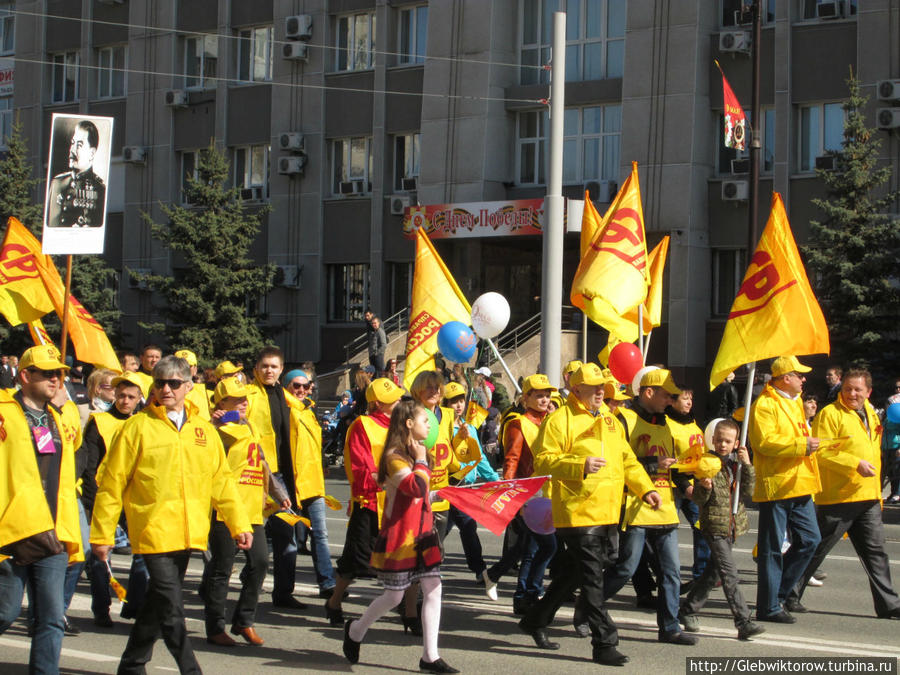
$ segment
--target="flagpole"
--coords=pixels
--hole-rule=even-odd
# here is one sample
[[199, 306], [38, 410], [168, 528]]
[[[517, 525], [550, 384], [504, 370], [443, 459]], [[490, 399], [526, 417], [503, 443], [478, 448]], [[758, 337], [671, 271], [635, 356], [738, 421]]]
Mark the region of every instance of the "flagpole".
[[487, 339], [486, 341], [491, 348], [495, 356], [496, 357], [515, 388], [517, 394], [521, 394], [521, 390], [515, 378], [502, 357], [491, 339]]
[[[740, 447], [746, 447], [750, 414], [750, 409], [752, 398], [752, 389], [755, 378], [756, 362], [747, 363], [748, 371], [748, 379], [745, 391], [744, 402], [744, 414], [741, 428], [740, 441]], [[735, 474], [735, 480], [736, 488], [733, 494], [731, 508], [732, 506], [732, 516], [736, 516], [740, 502], [740, 482], [742, 465], [739, 461]]]
[[747, 260], [748, 266], [757, 244], [758, 234], [759, 169], [760, 165], [761, 140], [759, 131], [762, 127], [760, 120], [760, 57], [761, 23], [760, 0], [754, 0], [751, 7], [752, 25], [752, 66], [751, 111], [752, 121], [751, 128], [750, 157], [749, 218]]
[[638, 346], [644, 360], [646, 357], [646, 353], [644, 352], [643, 325], [643, 302], [638, 305]]
[[582, 312], [582, 332], [581, 336], [582, 340], [581, 348], [582, 356], [582, 361], [586, 363], [588, 361], [587, 354], [587, 334], [588, 328], [587, 324], [588, 320], [588, 317], [586, 313]]
[[60, 361], [65, 364], [66, 355], [69, 306], [69, 300], [71, 292], [72, 260], [72, 255], [68, 254], [66, 262], [66, 272], [64, 294], [64, 300], [62, 321], [61, 332]]
[[644, 348], [642, 353], [643, 357], [643, 362], [646, 363], [647, 359], [647, 355], [649, 351], [649, 346], [650, 338], [652, 334], [652, 328], [651, 331], [647, 333], [646, 339], [644, 343]]

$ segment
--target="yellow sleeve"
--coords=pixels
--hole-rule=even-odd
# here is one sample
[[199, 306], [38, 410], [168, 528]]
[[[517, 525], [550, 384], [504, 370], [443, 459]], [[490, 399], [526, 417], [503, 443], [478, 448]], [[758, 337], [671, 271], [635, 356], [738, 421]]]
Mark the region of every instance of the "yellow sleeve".
[[125, 423], [108, 450], [101, 464], [102, 472], [98, 469], [98, 487], [92, 515], [90, 542], [103, 545], [113, 545], [115, 541], [115, 531], [123, 506], [123, 494], [134, 471], [140, 452], [139, 439], [142, 419], [134, 417]]
[[[839, 447], [833, 450], [820, 450], [815, 453], [816, 459], [819, 465], [849, 477], [855, 474], [861, 459], [849, 452], [842, 451]], [[835, 438], [841, 436], [841, 413], [835, 406], [829, 405], [822, 409], [820, 413], [814, 419], [812, 431], [814, 437], [829, 438]]]
[[210, 448], [213, 467], [211, 499], [213, 506], [222, 517], [234, 537], [243, 532], [252, 532], [252, 527], [243, 502], [237, 490], [236, 483], [225, 454], [222, 442], [217, 434], [209, 434], [213, 447]]
[[794, 427], [795, 421], [785, 419], [768, 399], [761, 398], [753, 408], [751, 421], [749, 427], [749, 438], [751, 446], [754, 452], [767, 456], [779, 457], [802, 457], [806, 455], [807, 443], [807, 437], [798, 434]]
[[571, 455], [567, 436], [568, 418], [570, 413], [564, 408], [558, 413], [554, 413], [545, 420], [541, 427], [532, 449], [534, 460], [534, 475], [550, 475], [554, 480], [575, 481], [583, 482], [584, 478], [584, 457]]

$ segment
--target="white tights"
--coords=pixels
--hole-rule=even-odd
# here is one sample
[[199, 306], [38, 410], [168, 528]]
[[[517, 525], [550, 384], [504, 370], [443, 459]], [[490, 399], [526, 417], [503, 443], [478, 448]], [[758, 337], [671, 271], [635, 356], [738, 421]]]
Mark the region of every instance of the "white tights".
[[[422, 616], [423, 636], [423, 660], [429, 663], [439, 659], [438, 646], [438, 638], [441, 609], [441, 577], [433, 576], [421, 578], [420, 583], [423, 594]], [[361, 642], [370, 626], [403, 600], [404, 591], [386, 590], [372, 602], [361, 617], [350, 624], [349, 637], [356, 642]]]

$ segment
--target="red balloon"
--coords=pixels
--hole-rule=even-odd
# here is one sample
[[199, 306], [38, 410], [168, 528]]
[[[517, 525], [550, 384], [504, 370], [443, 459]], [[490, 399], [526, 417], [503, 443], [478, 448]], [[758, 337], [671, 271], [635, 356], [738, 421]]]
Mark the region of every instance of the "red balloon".
[[637, 346], [631, 343], [620, 343], [611, 350], [609, 356], [609, 367], [612, 374], [620, 383], [630, 383], [640, 368], [643, 367], [643, 361], [641, 353]]

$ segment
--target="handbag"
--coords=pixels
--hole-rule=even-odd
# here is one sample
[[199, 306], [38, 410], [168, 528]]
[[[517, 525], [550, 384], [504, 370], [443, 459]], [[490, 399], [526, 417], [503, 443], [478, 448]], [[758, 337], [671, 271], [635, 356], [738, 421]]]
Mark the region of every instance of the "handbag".
[[26, 566], [45, 558], [63, 553], [65, 549], [53, 528], [30, 536], [16, 542], [11, 543], [0, 549], [0, 553], [11, 557], [14, 563], [21, 566]]
[[427, 566], [424, 558], [425, 552], [433, 548], [437, 548], [440, 552], [440, 559], [443, 560], [443, 548], [441, 539], [437, 531], [433, 525], [428, 532], [423, 532], [424, 522], [424, 516], [428, 497], [427, 493], [422, 502], [422, 507], [420, 515], [419, 531], [414, 540], [414, 550], [416, 554], [416, 563], [418, 569], [423, 569]]

